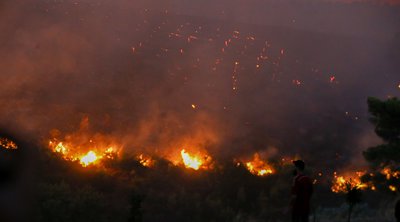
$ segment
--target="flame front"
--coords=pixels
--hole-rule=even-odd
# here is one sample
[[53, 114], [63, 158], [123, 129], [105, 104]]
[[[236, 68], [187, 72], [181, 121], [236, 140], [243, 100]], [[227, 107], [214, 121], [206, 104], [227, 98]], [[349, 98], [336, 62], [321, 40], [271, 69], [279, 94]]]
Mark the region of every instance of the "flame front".
[[203, 163], [200, 158], [193, 156], [192, 156], [183, 149], [182, 151], [181, 149], [181, 154], [182, 160], [184, 164], [187, 168], [190, 168], [196, 170], [200, 169]]
[[[55, 152], [62, 153], [64, 155], [66, 155], [68, 153], [68, 149], [64, 146], [62, 142], [61, 142], [57, 144], [55, 148], [54, 147]], [[52, 143], [53, 142], [50, 142], [50, 146]]]
[[[400, 179], [400, 173], [399, 171], [395, 171], [389, 168], [384, 168], [381, 172], [381, 174], [385, 176], [387, 181], [394, 182], [392, 181], [396, 180]], [[392, 184], [388, 186], [388, 189], [393, 192], [395, 192], [397, 191], [397, 187]]]
[[155, 161], [150, 157], [143, 154], [140, 154], [138, 157], [138, 159], [141, 165], [145, 167], [151, 167], [153, 166]]
[[273, 168], [267, 164], [267, 163], [260, 159], [260, 157], [258, 153], [254, 154], [254, 157], [252, 161], [246, 162], [245, 167], [253, 174], [259, 176], [265, 176], [274, 173]]
[[400, 178], [400, 172], [391, 170], [390, 168], [384, 168], [381, 172], [386, 178], [388, 180], [393, 179], [391, 178], [398, 179]]
[[18, 148], [17, 144], [14, 142], [6, 138], [0, 137], [0, 147], [2, 147], [6, 149], [9, 149], [14, 150]]
[[82, 165], [82, 166], [86, 167], [91, 164], [95, 163], [99, 158], [94, 151], [89, 151], [88, 153], [80, 158], [80, 162]]
[[[333, 184], [331, 187], [332, 192], [337, 193], [342, 193], [348, 192], [348, 185], [350, 185], [350, 188], [355, 188], [363, 190], [369, 188], [368, 184], [361, 182], [361, 179], [360, 179], [363, 174], [363, 172], [355, 172], [354, 175], [344, 176], [338, 176], [336, 171], [335, 173], [334, 171], [334, 177]], [[375, 190], [374, 186], [371, 186], [371, 190]]]
[[[84, 167], [100, 162], [101, 159], [113, 159], [117, 154], [113, 147], [104, 148], [100, 147], [93, 147], [88, 151], [83, 147], [79, 145], [75, 145], [65, 142], [60, 142], [56, 141], [49, 141], [49, 146], [55, 153], [59, 153], [65, 160], [72, 161], [78, 161]], [[86, 150], [88, 153], [82, 153]]]

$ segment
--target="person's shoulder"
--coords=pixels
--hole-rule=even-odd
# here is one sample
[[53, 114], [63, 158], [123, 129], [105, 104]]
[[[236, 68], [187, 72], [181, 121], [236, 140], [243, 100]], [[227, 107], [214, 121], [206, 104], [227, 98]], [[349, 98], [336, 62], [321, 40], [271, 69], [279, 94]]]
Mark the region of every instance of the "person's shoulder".
[[302, 174], [304, 175], [299, 176], [298, 181], [307, 182], [311, 182], [312, 181], [310, 176], [306, 175]]

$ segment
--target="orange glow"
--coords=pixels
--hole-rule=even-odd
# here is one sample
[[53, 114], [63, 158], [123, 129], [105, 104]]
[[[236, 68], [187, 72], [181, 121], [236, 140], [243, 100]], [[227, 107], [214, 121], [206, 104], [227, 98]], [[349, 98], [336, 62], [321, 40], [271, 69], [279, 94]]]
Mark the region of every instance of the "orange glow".
[[259, 176], [264, 176], [275, 173], [272, 167], [262, 160], [260, 158], [259, 154], [257, 153], [255, 154], [254, 155], [253, 160], [245, 163], [246, 168], [253, 174]]
[[[67, 148], [64, 146], [62, 142], [61, 142], [57, 144], [54, 149], [56, 151], [54, 152], [61, 153], [64, 155], [66, 155], [68, 152]], [[51, 140], [50, 142], [50, 146], [52, 144]]]
[[334, 178], [333, 183], [331, 187], [332, 192], [339, 193], [348, 191], [347, 186], [350, 185], [350, 188], [357, 188], [363, 190], [368, 188], [368, 184], [362, 183], [360, 179], [360, 178], [363, 174], [363, 172], [356, 172], [352, 174], [344, 176], [338, 176], [337, 172], [334, 172]]
[[115, 141], [114, 137], [107, 135], [99, 133], [95, 133], [88, 131], [90, 123], [88, 117], [84, 117], [81, 121], [79, 128], [76, 132], [66, 134], [61, 138], [62, 133], [58, 130], [55, 129], [51, 131], [52, 139], [49, 140], [48, 147], [54, 152], [59, 154], [64, 159], [68, 161], [78, 162], [84, 167], [91, 165], [101, 163], [101, 159], [114, 159], [118, 154], [122, 147], [113, 141]]
[[399, 179], [400, 177], [400, 172], [396, 171], [392, 171], [390, 168], [384, 168], [381, 172], [384, 176], [385, 174], [386, 179], [389, 180], [392, 178], [394, 178]]
[[18, 149], [18, 147], [16, 143], [6, 138], [0, 137], [0, 146], [6, 149], [14, 150]]
[[[340, 176], [335, 172], [333, 176], [334, 176], [333, 184], [332, 185], [331, 190], [336, 193], [345, 192], [347, 192], [346, 186], [348, 183], [352, 187], [356, 187], [363, 190], [368, 189], [373, 190], [371, 191], [376, 191], [377, 189], [376, 185], [371, 182], [365, 183], [361, 183], [361, 177], [367, 172], [363, 172], [357, 171], [359, 172], [350, 173], [346, 173], [345, 176]], [[395, 171], [389, 168], [385, 168], [380, 171], [380, 173], [385, 176], [386, 181], [388, 181], [394, 179], [400, 179], [400, 173], [399, 171]], [[397, 191], [397, 187], [393, 185], [388, 185], [388, 189], [394, 192]], [[369, 173], [370, 178], [375, 176], [375, 174], [373, 173]]]
[[195, 154], [187, 152], [185, 149], [182, 149], [180, 153], [181, 160], [183, 164], [186, 168], [188, 168], [196, 170], [202, 169], [205, 170], [212, 168], [212, 159], [209, 155], [205, 154]]
[[183, 149], [181, 152], [181, 154], [182, 160], [184, 164], [187, 168], [191, 168], [195, 170], [198, 170], [203, 163], [198, 157], [192, 156]]
[[150, 157], [143, 154], [140, 154], [138, 157], [138, 159], [141, 165], [143, 165], [145, 167], [151, 167], [153, 166], [155, 161]]
[[81, 157], [80, 160], [81, 165], [85, 167], [86, 167], [91, 164], [94, 164], [99, 158], [94, 151], [89, 151], [86, 155]]
[[391, 185], [388, 187], [392, 192], [396, 192], [397, 190], [397, 188], [395, 186]]
[[[93, 145], [95, 142], [91, 140], [86, 144], [86, 142], [82, 145], [71, 142], [59, 142], [55, 140], [49, 142], [49, 147], [53, 152], [58, 153], [66, 160], [71, 161], [78, 161], [83, 167], [87, 167], [89, 165], [96, 164], [100, 162], [99, 160], [107, 158], [108, 159], [113, 159], [118, 154], [113, 147], [99, 146]], [[88, 146], [92, 148], [89, 151], [86, 147]]]

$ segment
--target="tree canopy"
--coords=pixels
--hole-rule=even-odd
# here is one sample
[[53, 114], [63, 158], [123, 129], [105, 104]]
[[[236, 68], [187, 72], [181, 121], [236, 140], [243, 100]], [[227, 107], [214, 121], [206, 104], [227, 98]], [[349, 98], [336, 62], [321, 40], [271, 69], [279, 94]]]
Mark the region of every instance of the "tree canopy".
[[385, 101], [380, 100], [376, 98], [370, 97], [368, 100], [368, 105], [371, 116], [370, 121], [374, 124], [376, 133], [379, 137], [383, 139], [384, 144], [379, 145], [368, 149], [363, 153], [366, 160], [375, 166], [381, 165], [382, 166], [388, 165], [392, 163], [400, 163], [400, 101], [396, 98], [391, 98]]

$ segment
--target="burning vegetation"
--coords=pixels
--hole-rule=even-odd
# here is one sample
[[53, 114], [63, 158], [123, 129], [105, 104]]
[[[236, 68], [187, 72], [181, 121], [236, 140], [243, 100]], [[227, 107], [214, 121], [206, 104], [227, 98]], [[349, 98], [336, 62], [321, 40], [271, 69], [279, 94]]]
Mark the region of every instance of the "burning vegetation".
[[[345, 176], [338, 175], [338, 173], [334, 171], [333, 178], [333, 183], [331, 188], [332, 192], [337, 193], [344, 193], [348, 191], [349, 187], [363, 190], [368, 188], [369, 186], [361, 181], [361, 176], [366, 172], [358, 172], [358, 171], [354, 173], [349, 173], [345, 174]], [[371, 189], [375, 191], [375, 189], [372, 185]]]
[[261, 159], [259, 154], [257, 153], [255, 153], [253, 157], [253, 160], [246, 162], [245, 163], [245, 167], [253, 174], [259, 176], [265, 176], [274, 173], [272, 166], [271, 166]]
[[[55, 140], [49, 142], [49, 147], [56, 153], [60, 154], [65, 160], [72, 161], [77, 161], [84, 167], [85, 167], [99, 163], [102, 159], [106, 158], [111, 159], [117, 154], [113, 147], [106, 147], [91, 145], [95, 143], [91, 140], [90, 140], [87, 146], [82, 145], [78, 145], [74, 146], [72, 143], [59, 142]], [[85, 154], [84, 150], [88, 150]]]
[[[186, 168], [190, 168], [195, 170], [199, 170], [203, 165], [205, 160], [203, 160], [200, 158], [196, 156], [190, 155], [184, 148], [181, 152], [182, 161]], [[204, 159], [205, 159], [208, 157], [206, 156]]]
[[1, 137], [0, 138], [0, 147], [4, 148], [5, 149], [14, 150], [18, 149], [18, 148], [17, 144], [13, 141], [7, 138]]
[[78, 162], [84, 167], [87, 167], [91, 165], [95, 165], [99, 163], [104, 159], [114, 159], [118, 154], [121, 148], [121, 146], [114, 142], [114, 140], [112, 136], [107, 135], [99, 133], [91, 133], [89, 130], [89, 118], [86, 117], [82, 119], [79, 130], [75, 132], [66, 135], [62, 138], [62, 133], [58, 130], [52, 130], [51, 135], [53, 138], [48, 142], [48, 146], [53, 152], [57, 153], [62, 156], [62, 158], [69, 161]]
[[[332, 32], [324, 33], [325, 28], [310, 31], [299, 25], [308, 19], [283, 18], [284, 23], [292, 21], [295, 29], [265, 25], [256, 15], [250, 16], [253, 23], [231, 19], [236, 14], [230, 4], [215, 18], [168, 11], [173, 2], [162, 1], [155, 11], [144, 6], [154, 1], [31, 1], [27, 4], [21, 2], [11, 8], [21, 13], [2, 13], [5, 22], [1, 22], [6, 34], [0, 37], [5, 44], [1, 51], [5, 55], [3, 61], [2, 108], [2, 116], [15, 118], [22, 125], [35, 129], [47, 139], [43, 142], [47, 152], [54, 152], [56, 161], [44, 161], [39, 172], [43, 172], [43, 204], [38, 207], [49, 217], [61, 216], [54, 212], [64, 212], [69, 218], [60, 221], [125, 221], [139, 221], [142, 205], [146, 214], [144, 221], [187, 221], [188, 217], [196, 221], [267, 221], [275, 215], [281, 218], [287, 202], [282, 196], [290, 190], [292, 176], [290, 172], [292, 165], [277, 163], [255, 152], [270, 145], [280, 147], [276, 156], [303, 154], [319, 165], [309, 171], [320, 172], [325, 168], [349, 162], [349, 157], [323, 164], [321, 156], [333, 158], [338, 148], [346, 156], [349, 152], [342, 148], [361, 128], [358, 122], [367, 121], [358, 106], [337, 98], [349, 92], [355, 92], [351, 101], [358, 101], [372, 90], [363, 83], [377, 78], [369, 72], [378, 68], [371, 64], [379, 61], [381, 40], [377, 40], [373, 47], [365, 47], [365, 40]], [[383, 179], [385, 191], [398, 192], [400, 173], [393, 168], [386, 168], [373, 173], [366, 171], [320, 176], [317, 181], [330, 180], [332, 184], [317, 183], [332, 197], [352, 189], [378, 192], [380, 188], [374, 178]], [[381, 167], [381, 163], [400, 160], [386, 160], [381, 154], [388, 146], [395, 154], [399, 143], [398, 129], [398, 120], [389, 119], [377, 126], [378, 136], [383, 136], [387, 147], [378, 147], [365, 155], [367, 160]], [[100, 127], [89, 127], [89, 118], [83, 118], [79, 130], [71, 130], [70, 124], [83, 115], [103, 119]], [[0, 137], [0, 150], [23, 150], [10, 140]], [[378, 89], [393, 75], [391, 70], [381, 70], [387, 77], [373, 87]], [[37, 12], [31, 22], [9, 22], [9, 18], [24, 19]], [[147, 198], [126, 197], [134, 191], [143, 194]], [[218, 12], [222, 4], [207, 0]], [[10, 1], [0, 6], [2, 12], [14, 3]], [[55, 127], [63, 129], [51, 131], [49, 138], [42, 134]], [[379, 67], [389, 67], [386, 57]], [[376, 122], [391, 115], [378, 115]], [[74, 189], [88, 184], [93, 188]], [[89, 212], [87, 218], [81, 217], [82, 212]], [[397, 82], [391, 86], [398, 92]], [[31, 117], [41, 113], [36, 120]], [[95, 220], [100, 214], [103, 220]]]
[[137, 156], [137, 160], [138, 159], [140, 164], [145, 167], [149, 167], [150, 168], [154, 166], [155, 162], [156, 161], [149, 156], [144, 154], [141, 154]]

